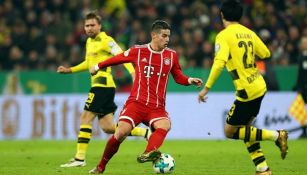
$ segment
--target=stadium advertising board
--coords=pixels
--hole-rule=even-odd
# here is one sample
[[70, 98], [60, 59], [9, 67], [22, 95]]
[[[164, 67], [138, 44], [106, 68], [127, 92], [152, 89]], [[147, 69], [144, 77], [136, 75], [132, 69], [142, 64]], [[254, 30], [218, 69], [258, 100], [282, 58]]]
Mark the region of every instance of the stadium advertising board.
[[[0, 101], [0, 139], [31, 139], [35, 138], [44, 139], [76, 139], [79, 128], [79, 118], [82, 111], [86, 95], [76, 94], [74, 95], [49, 95], [33, 96], [27, 95], [5, 96], [1, 96]], [[197, 93], [169, 93], [167, 99], [167, 110], [172, 121], [172, 128], [168, 135], [167, 139], [225, 139], [223, 132], [223, 126], [227, 113], [231, 106], [235, 98], [232, 93], [210, 93], [208, 102], [204, 104], [199, 104], [197, 100]], [[268, 93], [263, 100], [262, 107], [257, 120], [255, 121], [255, 125], [260, 128], [275, 129], [279, 129], [284, 128], [290, 131], [290, 139], [294, 139], [300, 137], [303, 133], [303, 126], [304, 122], [299, 122], [295, 117], [290, 115], [288, 111], [297, 94], [294, 93]], [[129, 94], [119, 94], [116, 95], [116, 103], [118, 106], [118, 110], [115, 116], [117, 116]], [[96, 138], [107, 138], [108, 136], [99, 130], [96, 120], [93, 129], [93, 136]]]

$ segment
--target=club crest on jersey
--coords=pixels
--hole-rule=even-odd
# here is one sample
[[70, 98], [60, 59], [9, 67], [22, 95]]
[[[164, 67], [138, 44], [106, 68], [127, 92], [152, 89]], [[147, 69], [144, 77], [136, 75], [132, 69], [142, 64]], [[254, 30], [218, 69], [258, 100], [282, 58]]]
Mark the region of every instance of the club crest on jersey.
[[164, 61], [165, 66], [166, 65], [170, 65], [171, 60], [169, 59], [171, 58], [165, 58]]

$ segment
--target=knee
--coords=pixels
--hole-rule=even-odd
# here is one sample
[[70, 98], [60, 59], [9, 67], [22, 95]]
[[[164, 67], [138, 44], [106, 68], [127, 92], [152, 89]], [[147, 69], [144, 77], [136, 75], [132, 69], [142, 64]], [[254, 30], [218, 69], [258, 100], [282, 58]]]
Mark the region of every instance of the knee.
[[89, 118], [84, 116], [85, 117], [81, 117], [80, 122], [80, 123], [84, 125], [85, 124], [86, 124], [90, 125], [92, 123], [90, 119]]
[[224, 134], [226, 138], [231, 138], [229, 139], [233, 138], [233, 133], [226, 130], [224, 130]]
[[166, 130], [168, 133], [171, 129], [171, 124], [169, 123], [165, 125], [162, 129]]
[[113, 127], [103, 127], [102, 129], [104, 133], [111, 134], [115, 133], [115, 128]]
[[225, 137], [232, 139], [236, 138], [235, 137], [235, 135], [239, 134], [237, 132], [240, 130], [238, 128], [234, 128], [230, 127], [227, 128], [226, 126], [224, 129], [224, 133]]
[[122, 142], [129, 134], [129, 132], [126, 132], [120, 129], [117, 129], [114, 134], [114, 135], [118, 141]]
[[88, 113], [86, 114], [82, 114], [80, 118], [80, 123], [83, 124], [92, 125], [92, 122], [94, 118], [94, 113], [93, 115]]
[[167, 120], [168, 121], [163, 121], [155, 123], [154, 122], [154, 127], [155, 129], [159, 128], [167, 131], [168, 133], [171, 129], [171, 123]]
[[237, 133], [239, 128], [236, 126], [231, 125], [227, 124], [225, 124], [224, 129], [224, 134], [227, 138], [234, 139], [234, 136], [239, 133]]

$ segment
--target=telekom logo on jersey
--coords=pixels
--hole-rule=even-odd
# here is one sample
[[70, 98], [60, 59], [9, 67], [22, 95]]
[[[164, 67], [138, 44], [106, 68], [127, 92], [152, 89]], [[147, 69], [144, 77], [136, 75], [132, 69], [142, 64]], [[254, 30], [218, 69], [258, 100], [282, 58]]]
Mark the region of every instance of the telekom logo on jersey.
[[[151, 75], [155, 74], [154, 73], [154, 67], [150, 65], [148, 66], [144, 66], [144, 73], [146, 78], [151, 78]], [[160, 76], [161, 73], [164, 78], [166, 75], [167, 74], [160, 72], [162, 73], [158, 72], [157, 71], [157, 76]]]
[[144, 77], [149, 78], [150, 78], [150, 74], [151, 76], [154, 72], [154, 67], [149, 65], [150, 66], [144, 66], [144, 72], [146, 76]]

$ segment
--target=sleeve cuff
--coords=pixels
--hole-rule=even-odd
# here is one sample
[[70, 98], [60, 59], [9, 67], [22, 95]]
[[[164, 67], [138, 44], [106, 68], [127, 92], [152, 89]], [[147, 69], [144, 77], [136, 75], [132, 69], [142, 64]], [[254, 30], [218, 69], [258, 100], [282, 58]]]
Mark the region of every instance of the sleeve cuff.
[[97, 63], [94, 67], [95, 71], [98, 71], [99, 69], [99, 67]]
[[76, 72], [76, 69], [73, 67], [70, 68], [70, 69], [72, 73]]
[[192, 79], [194, 78], [189, 77], [188, 79], [188, 83], [191, 84], [192, 84]]
[[208, 87], [206, 88], [211, 89], [212, 86], [207, 83], [206, 82], [205, 87]]

